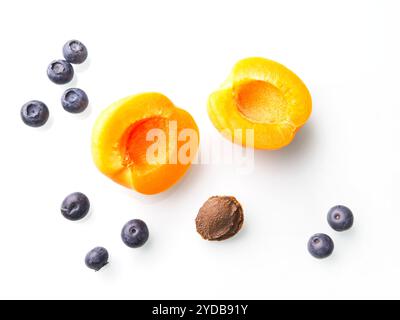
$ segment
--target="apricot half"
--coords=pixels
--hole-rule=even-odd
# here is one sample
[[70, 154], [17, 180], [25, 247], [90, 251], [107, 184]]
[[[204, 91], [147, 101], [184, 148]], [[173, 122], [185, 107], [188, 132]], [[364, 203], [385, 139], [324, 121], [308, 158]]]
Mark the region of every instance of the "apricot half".
[[101, 172], [116, 182], [144, 194], [155, 194], [166, 190], [178, 181], [185, 173], [195, 158], [199, 145], [198, 128], [192, 116], [187, 112], [174, 106], [168, 98], [158, 93], [143, 93], [119, 100], [104, 110], [98, 118], [94, 126], [92, 137], [92, 152], [95, 164]]
[[[229, 77], [219, 90], [210, 95], [208, 103], [208, 113], [213, 124], [222, 134], [236, 143], [259, 149], [278, 149], [287, 145], [292, 141], [299, 128], [303, 126], [311, 114], [312, 102], [310, 94], [307, 88], [300, 78], [284, 66], [276, 62], [262, 58], [248, 58], [238, 62], [234, 67]], [[239, 129], [240, 133], [236, 134]]]

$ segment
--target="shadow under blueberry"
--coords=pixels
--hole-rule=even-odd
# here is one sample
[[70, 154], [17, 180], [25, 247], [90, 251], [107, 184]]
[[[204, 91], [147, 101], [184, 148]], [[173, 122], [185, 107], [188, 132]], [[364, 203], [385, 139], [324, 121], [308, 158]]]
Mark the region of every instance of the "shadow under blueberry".
[[89, 101], [89, 104], [87, 108], [82, 112], [81, 113], [71, 114], [71, 118], [72, 117], [79, 120], [85, 120], [89, 118], [92, 114], [93, 113], [93, 109], [91, 104]]
[[[65, 84], [59, 85], [63, 90], [62, 90], [63, 92], [68, 89], [71, 88], [76, 88], [78, 85], [78, 77], [76, 73], [74, 73], [73, 79], [69, 82]], [[61, 94], [60, 97], [61, 99]]]
[[[90, 206], [88, 213], [81, 219], [74, 221], [68, 221], [71, 222], [73, 224], [87, 224], [91, 221], [92, 221], [93, 204], [91, 201]], [[61, 215], [62, 218], [66, 220], [68, 220], [65, 218]]]
[[46, 132], [50, 130], [53, 127], [54, 123], [54, 117], [51, 113], [51, 111], [50, 110], [50, 115], [46, 123], [42, 126], [37, 128], [32, 128], [36, 131], [42, 132]]
[[143, 246], [136, 248], [130, 248], [126, 246], [127, 254], [131, 254], [130, 255], [134, 264], [137, 264], [137, 262], [139, 258], [150, 257], [154, 256], [153, 248], [154, 246], [154, 240], [152, 236], [152, 232], [150, 228], [149, 234], [149, 238]]
[[88, 70], [91, 64], [91, 59], [88, 55], [88, 57], [83, 63], [79, 64], [74, 64], [74, 71], [78, 73], [84, 72]]

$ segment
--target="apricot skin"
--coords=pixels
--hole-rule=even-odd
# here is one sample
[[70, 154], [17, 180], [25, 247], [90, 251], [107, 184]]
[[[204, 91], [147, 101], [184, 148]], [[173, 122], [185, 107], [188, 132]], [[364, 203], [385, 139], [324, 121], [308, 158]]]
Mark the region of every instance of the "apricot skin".
[[184, 142], [177, 141], [176, 145], [167, 139], [167, 152], [161, 156], [166, 161], [161, 163], [148, 163], [146, 156], [147, 149], [153, 142], [146, 139], [147, 132], [152, 129], [160, 129], [168, 135], [169, 128], [171, 121], [177, 124], [177, 130], [188, 129], [194, 130], [198, 137], [198, 128], [194, 120], [188, 112], [174, 106], [168, 98], [158, 93], [145, 93], [127, 97], [112, 104], [99, 115], [94, 126], [92, 136], [92, 155], [97, 168], [104, 174], [119, 184], [145, 194], [154, 194], [159, 193], [171, 187], [185, 174], [197, 154], [198, 140], [196, 146], [196, 150], [191, 150], [189, 163], [183, 163], [170, 161], [172, 154], [178, 150]]
[[[225, 136], [233, 142], [258, 149], [279, 149], [289, 144], [293, 139], [296, 133], [306, 122], [311, 114], [312, 102], [310, 94], [306, 86], [298, 76], [284, 66], [274, 61], [262, 58], [248, 58], [238, 62], [234, 67], [231, 73], [220, 89], [211, 94], [208, 101], [208, 114], [215, 127]], [[234, 131], [242, 130], [241, 136], [235, 138]], [[253, 133], [246, 137], [246, 130]]]

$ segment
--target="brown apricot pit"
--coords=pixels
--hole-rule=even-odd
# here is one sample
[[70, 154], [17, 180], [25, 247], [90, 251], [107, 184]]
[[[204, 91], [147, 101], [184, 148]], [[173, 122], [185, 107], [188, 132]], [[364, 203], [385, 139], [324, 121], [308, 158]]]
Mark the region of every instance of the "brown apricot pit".
[[243, 224], [244, 216], [242, 207], [235, 197], [229, 196], [213, 196], [206, 201], [200, 209], [196, 218], [196, 227], [197, 231], [205, 240], [218, 241], [224, 240], [232, 237], [239, 232]]

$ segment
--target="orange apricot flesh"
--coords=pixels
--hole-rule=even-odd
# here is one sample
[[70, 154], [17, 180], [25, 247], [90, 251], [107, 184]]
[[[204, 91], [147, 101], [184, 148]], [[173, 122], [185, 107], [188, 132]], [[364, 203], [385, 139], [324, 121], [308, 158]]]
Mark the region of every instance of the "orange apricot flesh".
[[[230, 75], [221, 88], [210, 95], [208, 103], [208, 114], [213, 124], [221, 133], [234, 142], [249, 147], [260, 149], [279, 149], [289, 144], [293, 139], [296, 133], [306, 122], [311, 114], [312, 102], [310, 94], [306, 86], [298, 76], [284, 66], [274, 61], [262, 58], [248, 58], [237, 62]], [[243, 131], [239, 139], [235, 138], [235, 133], [238, 129]], [[250, 131], [253, 135], [247, 136], [244, 131]]]
[[190, 114], [182, 109], [175, 107], [171, 101], [163, 95], [158, 93], [143, 93], [119, 100], [104, 110], [99, 116], [93, 128], [92, 141], [92, 151], [94, 162], [101, 172], [116, 182], [126, 187], [131, 188], [143, 194], [154, 194], [159, 193], [169, 188], [177, 182], [186, 172], [195, 158], [198, 150], [198, 127]]

